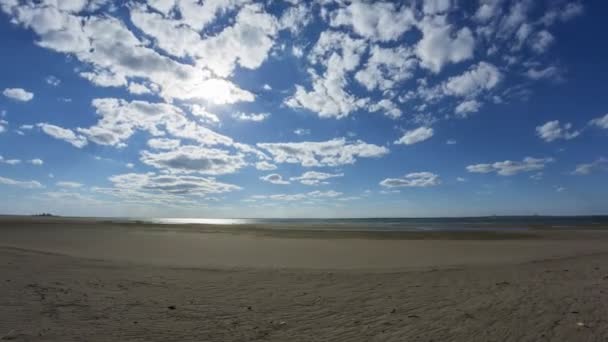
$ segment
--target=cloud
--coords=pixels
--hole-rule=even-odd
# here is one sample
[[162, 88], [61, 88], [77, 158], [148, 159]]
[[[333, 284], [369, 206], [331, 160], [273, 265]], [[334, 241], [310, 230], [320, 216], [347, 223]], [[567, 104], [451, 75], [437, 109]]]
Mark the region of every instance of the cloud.
[[8, 185], [13, 186], [29, 189], [37, 189], [44, 188], [44, 187], [40, 182], [32, 180], [30, 181], [22, 181], [4, 177], [0, 177], [0, 184]]
[[291, 108], [303, 108], [315, 112], [322, 118], [343, 118], [347, 116], [353, 111], [366, 105], [366, 100], [357, 98], [345, 90], [348, 82], [346, 77], [348, 72], [352, 71], [359, 65], [361, 57], [366, 48], [365, 40], [355, 39], [345, 33], [332, 31], [323, 31], [309, 56], [313, 64], [322, 64], [325, 68], [324, 74], [320, 76], [314, 68], [307, 69], [312, 78], [312, 90], [308, 91], [300, 85], [296, 85], [296, 92], [284, 102]]
[[415, 52], [421, 61], [421, 66], [435, 73], [439, 73], [447, 63], [458, 63], [472, 58], [475, 44], [475, 40], [470, 29], [466, 27], [456, 30], [450, 24], [446, 23], [445, 18], [441, 17], [430, 18], [426, 17], [423, 21], [419, 23], [419, 27], [422, 32], [422, 38], [416, 45]]
[[80, 188], [84, 185], [81, 183], [69, 181], [59, 181], [55, 183], [57, 185], [55, 186], [66, 188]]
[[76, 134], [72, 130], [46, 123], [39, 123], [35, 126], [40, 127], [43, 132], [52, 137], [61, 140], [65, 141], [69, 143], [78, 148], [82, 148], [87, 145], [87, 140], [84, 136]]
[[192, 114], [200, 118], [205, 122], [216, 124], [220, 122], [220, 121], [219, 117], [215, 114], [208, 111], [203, 107], [197, 104], [195, 104], [190, 106], [190, 110]]
[[260, 195], [254, 195], [249, 198], [252, 200], [262, 200], [285, 201], [289, 201], [287, 202], [295, 201], [316, 200], [320, 200], [330, 198], [335, 198], [344, 194], [333, 190], [329, 190], [327, 191], [313, 191], [306, 193], [284, 194]]
[[537, 135], [542, 139], [547, 142], [551, 142], [555, 140], [562, 139], [569, 140], [575, 138], [580, 135], [581, 131], [572, 130], [572, 124], [568, 123], [561, 125], [558, 119], [553, 121], [550, 121], [540, 126], [537, 126], [536, 129]]
[[536, 34], [531, 42], [531, 46], [532, 50], [539, 54], [544, 52], [554, 43], [555, 39], [551, 33], [545, 30], [536, 33]]
[[471, 67], [469, 70], [458, 76], [450, 77], [444, 85], [444, 90], [446, 94], [454, 96], [467, 97], [471, 97], [479, 95], [481, 92], [489, 90], [493, 88], [501, 81], [503, 77], [500, 71], [492, 64], [485, 62], [480, 62], [476, 65]]
[[453, 145], [457, 144], [457, 141], [453, 139], [448, 139], [446, 142], [447, 145]]
[[171, 174], [137, 173], [129, 173], [111, 176], [109, 179], [113, 184], [115, 188], [106, 190], [103, 192], [127, 198], [141, 198], [145, 199], [154, 194], [187, 195], [199, 196], [236, 191], [242, 189], [235, 185], [220, 182], [212, 178], [207, 178], [189, 175]]
[[294, 132], [295, 134], [300, 136], [309, 135], [311, 133], [310, 129], [297, 128], [299, 129], [295, 129]]
[[385, 115], [393, 119], [397, 119], [402, 115], [402, 111], [398, 108], [396, 104], [390, 100], [384, 99], [380, 101], [369, 105], [368, 110], [371, 112], [383, 111]]
[[418, 143], [426, 140], [430, 138], [435, 134], [433, 128], [427, 127], [422, 126], [422, 127], [407, 131], [404, 134], [401, 138], [394, 142], [396, 144], [401, 144], [410, 145]]
[[147, 145], [152, 148], [158, 150], [173, 150], [177, 149], [180, 145], [181, 141], [177, 139], [159, 138], [154, 138], [149, 140], [148, 139]]
[[590, 121], [590, 124], [598, 127], [604, 129], [608, 129], [608, 114], [605, 115], [594, 119]]
[[412, 77], [414, 71], [418, 64], [418, 62], [412, 50], [402, 46], [394, 48], [383, 48], [375, 44], [371, 49], [369, 58], [364, 67], [355, 74], [355, 79], [365, 87], [368, 91], [372, 91], [376, 89], [385, 90], [392, 89], [395, 85]]
[[140, 159], [145, 164], [161, 169], [166, 169], [175, 172], [197, 172], [203, 174], [215, 175], [233, 173], [247, 165], [242, 154], [231, 154], [225, 150], [209, 148], [198, 146], [186, 145], [188, 146], [180, 146], [172, 150], [159, 152], [142, 151]]
[[7, 127], [8, 123], [6, 120], [0, 119], [0, 134], [6, 131], [7, 130], [6, 125]]
[[481, 107], [481, 103], [476, 100], [466, 100], [468, 101], [461, 102], [455, 109], [455, 113], [460, 117], [465, 118], [467, 117], [469, 113], [474, 113], [478, 111]]
[[0, 156], [0, 163], [2, 163], [10, 165], [16, 165], [21, 163], [21, 160], [19, 159], [4, 159], [4, 157], [2, 156]]
[[500, 162], [496, 162], [489, 164], [480, 164], [470, 165], [466, 167], [466, 171], [473, 173], [490, 173], [495, 172], [499, 175], [504, 176], [512, 176], [520, 173], [536, 171], [544, 169], [547, 164], [553, 162], [554, 158], [539, 158], [525, 157], [522, 162], [507, 160]]
[[[89, 12], [69, 11], [42, 3], [26, 3], [12, 2], [2, 6], [2, 10], [17, 24], [32, 30], [38, 37], [37, 44], [44, 48], [70, 55], [82, 63], [79, 74], [98, 86], [128, 87], [130, 80], [145, 81], [156, 88], [159, 95], [166, 100], [200, 100], [218, 104], [253, 101], [253, 94], [236, 86], [231, 82], [213, 75], [227, 75], [236, 63], [247, 68], [258, 67], [273, 42], [270, 36], [274, 31], [272, 17], [260, 11], [259, 6], [249, 5], [240, 11], [233, 25], [197, 44], [185, 44], [204, 52], [206, 58], [193, 65], [160, 53], [133, 33], [123, 21], [107, 14], [93, 14]], [[151, 12], [147, 12], [146, 25], [140, 25], [139, 29], [155, 38], [155, 43], [167, 49], [158, 32], [166, 32], [170, 43], [181, 41], [188, 30], [171, 30], [171, 25], [180, 23], [166, 19], [154, 21]], [[214, 20], [216, 11], [205, 12], [206, 9], [191, 1], [180, 1], [180, 12], [183, 21], [199, 26], [202, 22], [196, 15], [203, 14]], [[141, 23], [137, 15], [131, 15], [131, 22], [136, 25]], [[135, 12], [141, 10], [142, 6], [132, 5], [131, 9]], [[191, 10], [181, 11], [186, 4], [193, 5]], [[157, 31], [145, 30], [152, 27]]]
[[334, 27], [345, 26], [351, 27], [355, 33], [370, 40], [387, 42], [398, 39], [400, 36], [411, 28], [415, 22], [414, 11], [407, 6], [403, 5], [399, 7], [390, 2], [375, 2], [371, 3], [361, 2], [352, 2], [349, 6], [340, 9], [331, 15], [330, 25]]
[[3, 95], [8, 98], [18, 101], [22, 102], [26, 102], [30, 101], [34, 98], [34, 94], [31, 92], [26, 91], [25, 89], [19, 88], [7, 88], [3, 90]]
[[270, 117], [270, 113], [249, 113], [249, 114], [241, 112], [238, 112], [233, 114], [233, 118], [237, 119], [235, 120], [243, 121], [260, 122], [265, 120]]
[[50, 85], [56, 87], [60, 85], [61, 84], [61, 80], [55, 76], [51, 75], [50, 75], [45, 78], [45, 82]]
[[608, 159], [604, 158], [605, 157], [601, 157], [590, 163], [577, 165], [575, 170], [571, 173], [577, 175], [587, 175], [598, 169], [606, 169], [606, 164], [608, 163]]
[[31, 164], [34, 165], [39, 166], [44, 164], [43, 160], [36, 158], [37, 159], [32, 159], [27, 162]]
[[541, 69], [530, 68], [525, 74], [527, 77], [533, 80], [549, 79], [550, 80], [561, 80], [561, 74], [560, 69], [554, 66], [549, 66]]
[[283, 185], [290, 184], [290, 182], [286, 180], [284, 180], [280, 174], [272, 173], [274, 174], [269, 174], [265, 176], [260, 177], [261, 180], [274, 184], [276, 184]]
[[381, 186], [389, 188], [404, 187], [425, 187], [436, 186], [440, 184], [441, 182], [438, 175], [430, 172], [416, 172], [414, 173], [410, 173], [400, 178], [388, 178], [381, 181], [380, 184]]
[[278, 169], [277, 168], [277, 166], [266, 161], [260, 161], [255, 164], [256, 169], [264, 171], [269, 171]]
[[298, 163], [305, 167], [336, 166], [350, 164], [354, 164], [358, 158], [377, 158], [383, 156], [389, 152], [386, 147], [366, 143], [360, 140], [354, 141], [348, 141], [344, 138], [336, 138], [328, 141], [316, 142], [291, 142], [269, 143], [257, 143], [258, 147], [267, 151], [271, 154], [276, 163]]
[[298, 181], [303, 184], [308, 185], [312, 185], [329, 184], [329, 182], [326, 182], [327, 179], [339, 177], [343, 177], [344, 175], [343, 173], [339, 173], [335, 174], [320, 172], [312, 171], [308, 171], [297, 177], [291, 177], [290, 180], [293, 181]]

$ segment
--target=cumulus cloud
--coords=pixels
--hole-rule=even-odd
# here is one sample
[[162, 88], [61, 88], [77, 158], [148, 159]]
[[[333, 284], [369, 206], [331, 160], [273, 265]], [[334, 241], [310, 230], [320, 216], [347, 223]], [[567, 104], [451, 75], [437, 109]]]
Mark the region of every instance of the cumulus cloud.
[[537, 158], [527, 157], [520, 161], [514, 161], [508, 160], [486, 164], [477, 164], [466, 166], [466, 171], [473, 173], [490, 173], [495, 172], [499, 175], [504, 176], [510, 176], [525, 172], [530, 172], [544, 169], [547, 164], [553, 162], [554, 158]]
[[29, 189], [37, 189], [44, 188], [44, 187], [40, 182], [32, 180], [28, 181], [22, 181], [4, 177], [0, 177], [0, 184], [19, 187]]
[[215, 179], [189, 175], [173, 174], [137, 173], [130, 173], [111, 176], [109, 179], [113, 184], [114, 188], [103, 192], [126, 197], [138, 197], [143, 194], [144, 199], [153, 194], [190, 195], [199, 196], [203, 196], [240, 190], [241, 188], [235, 185], [220, 182]]
[[70, 181], [59, 181], [55, 183], [57, 185], [55, 186], [66, 188], [80, 188], [84, 185], [81, 183]]
[[269, 183], [283, 185], [290, 184], [290, 182], [284, 179], [283, 178], [280, 174], [272, 173], [274, 174], [269, 174], [265, 176], [260, 177], [260, 179], [264, 181]]
[[149, 140], [148, 139], [147, 145], [152, 148], [154, 149], [161, 150], [172, 150], [176, 149], [180, 146], [181, 142], [181, 141], [177, 139], [159, 138], [154, 138]]
[[30, 101], [34, 98], [34, 94], [31, 92], [29, 92], [22, 88], [7, 88], [3, 90], [3, 95], [8, 98], [18, 101], [22, 102], [26, 102]]
[[21, 160], [19, 159], [6, 159], [2, 156], [0, 154], [0, 163], [2, 163], [10, 165], [16, 165], [21, 163]]
[[474, 113], [478, 111], [481, 107], [481, 103], [476, 100], [467, 100], [462, 102], [455, 108], [455, 112], [459, 117], [466, 118], [470, 113]]
[[266, 161], [260, 161], [255, 164], [256, 169], [264, 171], [269, 171], [278, 169], [277, 168], [277, 166]]
[[317, 142], [291, 142], [269, 143], [257, 143], [258, 147], [267, 151], [271, 154], [276, 163], [296, 163], [306, 167], [335, 166], [349, 164], [354, 164], [358, 158], [375, 158], [383, 156], [389, 152], [386, 147], [366, 143], [360, 140], [354, 141], [348, 141], [344, 138], [338, 138], [327, 141]]
[[407, 131], [404, 134], [401, 138], [394, 142], [396, 144], [401, 144], [410, 145], [418, 143], [426, 140], [431, 138], [434, 134], [433, 128], [427, 127], [422, 126], [422, 127]]
[[347, 73], [354, 70], [359, 65], [362, 53], [366, 50], [365, 40], [352, 38], [347, 33], [332, 31], [323, 31], [309, 57], [314, 64], [322, 64], [325, 68], [324, 74], [320, 76], [314, 68], [307, 69], [312, 78], [312, 90], [308, 91], [300, 85], [296, 85], [296, 92], [284, 102], [291, 108], [304, 108], [317, 113], [321, 118], [342, 118], [347, 116], [353, 111], [364, 106], [368, 102], [364, 99], [358, 99], [344, 88], [348, 85]]
[[145, 164], [161, 169], [166, 169], [175, 172], [196, 172], [204, 174], [215, 175], [233, 173], [243, 167], [247, 164], [242, 154], [232, 154], [225, 150], [187, 145], [185, 146], [180, 146], [172, 150], [159, 152], [142, 151], [140, 159]]
[[308, 171], [297, 177], [291, 177], [290, 180], [293, 181], [297, 181], [303, 184], [308, 185], [313, 185], [330, 184], [326, 180], [331, 178], [342, 177], [345, 175], [342, 173], [337, 173], [335, 174], [322, 172], [312, 171]]
[[394, 48], [383, 48], [375, 44], [371, 49], [369, 58], [364, 67], [355, 74], [355, 79], [369, 91], [373, 91], [374, 89], [387, 90], [393, 88], [395, 85], [412, 77], [418, 62], [414, 55], [414, 52], [410, 49], [402, 46]]
[[503, 76], [499, 70], [492, 64], [485, 62], [480, 62], [464, 73], [458, 76], [450, 77], [444, 85], [444, 90], [446, 94], [454, 96], [469, 97], [476, 96], [482, 92], [494, 88], [501, 80]]
[[78, 148], [82, 148], [88, 144], [87, 140], [84, 136], [74, 133], [74, 131], [54, 125], [46, 123], [38, 123], [36, 126], [40, 128], [43, 132], [52, 137], [61, 140], [65, 141], [69, 143]]
[[330, 198], [335, 198], [340, 196], [344, 194], [333, 190], [329, 190], [327, 191], [313, 191], [305, 193], [285, 194], [259, 195], [254, 195], [249, 198], [252, 200], [262, 200], [285, 201], [291, 202], [293, 201], [316, 200], [320, 200]]
[[369, 111], [372, 112], [382, 111], [384, 115], [385, 115], [393, 119], [399, 118], [402, 114], [402, 112], [393, 101], [387, 99], [383, 99], [378, 102], [370, 104], [368, 108]]
[[49, 85], [56, 87], [60, 85], [61, 84], [61, 80], [55, 76], [51, 75], [50, 75], [45, 78], [45, 82]]
[[587, 175], [591, 173], [595, 170], [602, 169], [607, 169], [608, 159], [603, 157], [601, 157], [590, 163], [581, 164], [577, 165], [575, 169], [572, 173], [572, 174], [579, 175]]
[[42, 159], [36, 158], [34, 159], [28, 160], [28, 164], [29, 163], [33, 165], [39, 166], [44, 164], [44, 161]]
[[295, 130], [294, 131], [295, 134], [300, 136], [309, 135], [311, 133], [310, 129], [307, 129], [299, 128]]
[[355, 33], [370, 40], [385, 41], [391, 41], [397, 39], [412, 27], [415, 22], [414, 14], [412, 9], [405, 5], [399, 6], [391, 2], [375, 2], [369, 3], [356, 1], [349, 4], [346, 8], [342, 8], [332, 14], [330, 25], [334, 27], [345, 26], [351, 27]]
[[550, 121], [540, 126], [536, 126], [536, 132], [539, 137], [547, 142], [551, 142], [560, 139], [570, 140], [579, 136], [581, 132], [576, 130], [572, 130], [572, 124], [570, 123], [560, 124], [559, 120], [553, 120], [555, 121]]
[[608, 114], [605, 115], [594, 119], [590, 121], [590, 124], [603, 129], [608, 129]]
[[238, 112], [233, 114], [233, 118], [237, 119], [235, 120], [243, 121], [260, 122], [265, 120], [271, 115], [268, 113], [248, 113]]
[[438, 175], [430, 172], [417, 172], [411, 173], [399, 178], [388, 178], [381, 181], [380, 184], [381, 186], [389, 188], [404, 187], [427, 187], [439, 185], [441, 183], [440, 179]]
[[422, 32], [423, 36], [416, 46], [415, 52], [421, 61], [421, 66], [430, 70], [435, 73], [440, 72], [447, 63], [458, 63], [472, 58], [475, 45], [475, 40], [470, 29], [466, 27], [459, 29], [455, 29], [451, 24], [447, 24], [444, 17], [436, 17], [434, 18], [427, 18], [420, 23], [419, 27]]

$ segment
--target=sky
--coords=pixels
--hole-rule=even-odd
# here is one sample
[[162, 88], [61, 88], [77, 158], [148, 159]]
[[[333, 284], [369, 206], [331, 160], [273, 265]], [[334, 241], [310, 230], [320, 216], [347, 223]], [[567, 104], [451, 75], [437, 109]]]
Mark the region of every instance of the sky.
[[74, 216], [160, 217], [396, 217], [514, 215], [575, 215], [608, 214], [608, 48], [602, 37], [608, 30], [606, 1], [465, 0], [390, 1], [198, 0], [0, 0], [0, 195], [0, 214], [30, 214], [42, 212]]

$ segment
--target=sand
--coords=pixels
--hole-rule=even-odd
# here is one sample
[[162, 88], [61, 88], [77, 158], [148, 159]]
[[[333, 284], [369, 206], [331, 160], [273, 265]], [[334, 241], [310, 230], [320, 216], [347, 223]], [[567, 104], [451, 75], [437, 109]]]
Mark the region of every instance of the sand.
[[19, 341], [607, 341], [608, 334], [608, 235], [601, 231], [535, 231], [523, 235], [486, 236], [471, 234], [453, 238], [420, 235], [366, 238], [356, 235], [292, 237], [248, 231], [236, 233], [219, 229], [215, 232], [170, 232], [160, 229], [129, 228], [106, 223], [93, 227], [84, 223], [20, 224], [0, 224], [0, 337]]

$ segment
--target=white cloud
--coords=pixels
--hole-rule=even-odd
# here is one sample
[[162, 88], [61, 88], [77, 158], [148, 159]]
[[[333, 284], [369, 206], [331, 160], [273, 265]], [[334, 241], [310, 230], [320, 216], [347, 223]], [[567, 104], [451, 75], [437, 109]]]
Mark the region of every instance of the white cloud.
[[133, 94], [140, 95], [145, 94], [149, 94], [152, 92], [146, 85], [139, 83], [134, 82], [130, 82], [128, 87], [128, 91]]
[[308, 171], [297, 177], [291, 177], [290, 180], [293, 181], [298, 181], [303, 184], [307, 185], [311, 185], [330, 184], [326, 180], [331, 178], [342, 177], [345, 175], [341, 173], [334, 174], [314, 171]]
[[255, 164], [256, 169], [264, 171], [269, 171], [278, 169], [277, 168], [277, 166], [266, 161], [260, 161]]
[[590, 124], [598, 127], [604, 129], [608, 129], [608, 114], [605, 115], [594, 119], [590, 121]]
[[81, 183], [69, 181], [59, 181], [55, 183], [57, 187], [72, 188], [80, 188], [84, 185]]
[[283, 185], [290, 184], [290, 182], [286, 180], [284, 180], [282, 176], [280, 174], [272, 173], [274, 174], [269, 174], [265, 176], [260, 177], [261, 180], [274, 184]]
[[607, 170], [606, 165], [608, 163], [608, 159], [606, 158], [601, 157], [590, 163], [582, 164], [577, 165], [575, 170], [572, 173], [576, 175], [587, 175], [593, 172], [594, 170], [603, 168]]
[[87, 140], [84, 136], [76, 134], [72, 130], [46, 123], [38, 123], [37, 125], [43, 132], [52, 137], [61, 140], [65, 141], [69, 143], [78, 148], [82, 148], [87, 145]]
[[312, 91], [307, 91], [303, 86], [297, 85], [294, 95], [284, 101], [288, 106], [294, 108], [304, 108], [317, 113], [321, 118], [342, 118], [348, 116], [351, 112], [364, 106], [368, 102], [364, 99], [358, 99], [344, 89], [348, 82], [346, 77], [347, 73], [354, 70], [359, 64], [361, 55], [366, 50], [366, 43], [360, 39], [355, 39], [344, 33], [332, 31], [324, 31], [319, 38], [309, 57], [312, 62], [317, 64], [321, 63], [325, 68], [325, 73], [320, 77], [313, 68], [307, 69], [313, 80]]
[[2, 163], [10, 165], [16, 165], [21, 163], [21, 160], [19, 159], [4, 159], [4, 157], [0, 155], [0, 163]]
[[279, 22], [281, 29], [287, 29], [293, 33], [293, 34], [297, 34], [313, 20], [313, 13], [311, 12], [311, 8], [307, 6], [305, 2], [301, 2], [295, 6], [292, 6], [285, 10], [282, 15]]
[[457, 141], [453, 139], [448, 139], [446, 142], [447, 145], [453, 145], [457, 144]]
[[553, 43], [555, 39], [552, 34], [545, 30], [538, 32], [534, 37], [534, 38], [531, 42], [531, 47], [535, 52], [540, 53], [544, 53]]
[[272, 89], [272, 87], [268, 84], [264, 84], [263, 87], [263, 89], [267, 91], [271, 91]]
[[562, 139], [569, 140], [574, 138], [580, 135], [581, 131], [572, 130], [572, 124], [568, 123], [561, 125], [558, 119], [553, 121], [550, 121], [540, 126], [536, 126], [536, 132], [539, 137], [547, 142], [551, 142], [555, 140]]
[[247, 165], [242, 154], [231, 154], [225, 150], [194, 146], [186, 145], [188, 146], [180, 146], [172, 150], [159, 152], [142, 151], [140, 159], [143, 163], [153, 166], [160, 169], [166, 169], [173, 172], [198, 172], [204, 174], [215, 175], [233, 173]]
[[412, 77], [414, 70], [418, 63], [411, 49], [405, 47], [387, 48], [383, 48], [375, 44], [371, 49], [369, 58], [366, 63], [364, 68], [358, 71], [355, 75], [355, 79], [370, 91], [376, 89], [385, 90], [393, 88], [398, 83], [404, 81]]
[[547, 164], [553, 162], [554, 158], [539, 158], [525, 157], [522, 162], [508, 160], [500, 162], [495, 162], [491, 164], [480, 164], [470, 165], [466, 167], [467, 171], [473, 173], [490, 173], [495, 172], [502, 176], [511, 176], [519, 173], [526, 172], [536, 171], [544, 169]]
[[383, 99], [378, 102], [370, 104], [368, 108], [369, 111], [372, 112], [382, 111], [384, 115], [385, 115], [393, 119], [399, 118], [402, 114], [402, 112], [393, 101], [387, 99]]
[[415, 51], [421, 62], [421, 66], [430, 70], [435, 73], [440, 72], [445, 65], [449, 63], [458, 63], [469, 59], [473, 57], [475, 42], [473, 35], [470, 29], [466, 27], [460, 29], [456, 31], [452, 26], [446, 22], [444, 17], [436, 17], [432, 19], [428, 17], [418, 24], [423, 35], [422, 39], [417, 43]]
[[203, 107], [197, 104], [195, 104], [190, 106], [190, 110], [192, 114], [200, 118], [205, 122], [216, 124], [220, 122], [220, 121], [219, 117], [215, 114], [208, 111]]
[[0, 134], [6, 131], [7, 130], [6, 126], [8, 126], [8, 121], [1, 119], [0, 120]]
[[293, 201], [316, 200], [320, 200], [330, 198], [335, 198], [344, 194], [333, 190], [329, 190], [327, 191], [313, 191], [306, 193], [284, 194], [260, 195], [254, 195], [249, 198], [255, 200], [262, 200], [285, 201]]
[[339, 9], [337, 12], [333, 13], [329, 24], [334, 27], [344, 26], [348, 26], [352, 27], [355, 33], [371, 40], [384, 41], [389, 41], [397, 39], [412, 27], [415, 22], [415, 18], [412, 9], [407, 6], [403, 5], [399, 7], [390, 2], [377, 2], [369, 3], [356, 1], [351, 3], [348, 7]]
[[271, 115], [268, 113], [248, 113], [238, 112], [233, 114], [233, 118], [240, 121], [260, 122], [266, 120]]
[[436, 186], [440, 184], [441, 182], [438, 175], [430, 172], [416, 172], [414, 173], [410, 173], [400, 178], [388, 178], [381, 181], [380, 184], [381, 186], [389, 188], [404, 187], [425, 187]]
[[541, 69], [530, 68], [530, 69], [526, 71], [525, 75], [529, 78], [533, 80], [548, 79], [552, 79], [557, 80], [561, 78], [561, 72], [557, 67], [553, 66], [548, 66], [548, 67]]
[[61, 84], [61, 80], [55, 76], [51, 75], [50, 75], [45, 78], [45, 82], [50, 85], [56, 87], [60, 85]]
[[0, 177], [0, 184], [8, 185], [13, 186], [29, 189], [35, 189], [44, 188], [44, 187], [40, 182], [31, 180], [32, 181], [22, 181], [4, 177]]
[[410, 145], [418, 143], [426, 140], [430, 138], [435, 134], [433, 128], [427, 127], [422, 126], [422, 127], [407, 131], [404, 134], [401, 138], [394, 142], [396, 144], [401, 144]]
[[172, 150], [176, 149], [180, 146], [181, 142], [181, 141], [177, 139], [159, 138], [154, 138], [149, 140], [148, 139], [147, 145], [152, 148], [154, 149], [161, 150]]
[[298, 163], [305, 167], [335, 166], [349, 164], [354, 164], [358, 158], [375, 158], [383, 156], [389, 152], [386, 147], [366, 143], [360, 140], [350, 142], [343, 138], [338, 138], [327, 141], [317, 142], [291, 142], [269, 143], [258, 143], [257, 146], [269, 152], [276, 163]]
[[34, 165], [39, 166], [44, 164], [44, 161], [38, 158], [34, 159], [32, 159], [27, 162], [31, 164]]
[[481, 107], [481, 103], [476, 100], [468, 100], [461, 102], [455, 109], [455, 113], [460, 117], [465, 118], [469, 115], [467, 114], [478, 112]]
[[423, 4], [423, 12], [426, 14], [433, 14], [444, 13], [450, 10], [451, 6], [451, 1], [453, 0], [426, 0]]
[[300, 136], [309, 135], [311, 133], [310, 129], [307, 129], [299, 128], [295, 130], [294, 131], [295, 134]]
[[458, 76], [450, 77], [443, 86], [445, 93], [453, 96], [468, 97], [472, 97], [477, 95], [484, 91], [492, 90], [502, 79], [502, 73], [493, 65], [486, 62], [480, 62], [476, 65], [471, 67], [468, 71]]
[[220, 182], [214, 179], [188, 175], [170, 174], [138, 173], [129, 173], [111, 176], [109, 179], [114, 185], [114, 189], [109, 189], [104, 192], [122, 197], [148, 199], [154, 194], [186, 195], [205, 196], [209, 194], [213, 194], [229, 192], [242, 189], [235, 185]]
[[126, 167], [130, 169], [133, 169], [135, 165], [132, 163], [126, 163], [125, 166]]
[[19, 88], [7, 88], [3, 90], [3, 94], [4, 96], [14, 100], [23, 102], [27, 102], [33, 99], [35, 95], [31, 92], [26, 91], [25, 89]]

